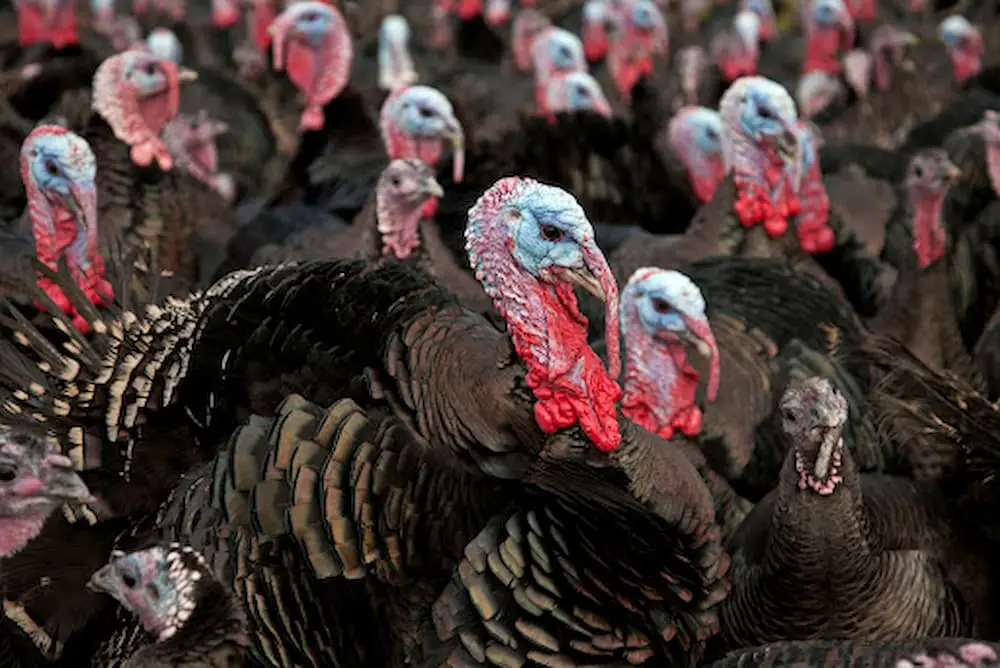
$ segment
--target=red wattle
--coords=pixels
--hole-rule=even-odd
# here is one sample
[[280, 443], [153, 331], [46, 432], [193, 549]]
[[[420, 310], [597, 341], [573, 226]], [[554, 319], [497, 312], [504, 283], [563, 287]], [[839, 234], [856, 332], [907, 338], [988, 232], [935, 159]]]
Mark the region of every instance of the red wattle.
[[606, 31], [599, 25], [586, 26], [584, 30], [583, 40], [585, 57], [589, 62], [594, 63], [598, 62], [607, 55], [609, 47], [609, 42]]
[[34, 45], [44, 41], [46, 32], [44, 15], [39, 7], [35, 5], [26, 3], [17, 5], [17, 14], [19, 34], [19, 43], [22, 47]]
[[689, 437], [697, 437], [701, 432], [703, 421], [702, 411], [696, 406], [692, 404], [682, 409], [675, 413], [672, 419], [672, 426]]
[[307, 46], [291, 40], [286, 45], [286, 54], [285, 67], [288, 77], [302, 93], [307, 101], [311, 98], [315, 82], [318, 63], [315, 51]]
[[839, 75], [841, 67], [838, 55], [841, 44], [841, 35], [839, 29], [831, 28], [820, 28], [807, 40], [806, 52], [802, 72], [807, 73], [813, 71], [820, 71], [835, 75]]
[[463, 21], [470, 20], [480, 15], [483, 9], [482, 0], [460, 0], [458, 14]]
[[853, 19], [857, 21], [875, 21], [877, 17], [877, 10], [874, 0], [856, 0], [857, 4], [851, 6], [850, 12]]
[[274, 9], [269, 0], [259, 0], [255, 4], [252, 14], [253, 35], [256, 42], [262, 52], [266, 53], [270, 47], [272, 38], [269, 29], [276, 16]]
[[423, 205], [421, 212], [422, 218], [433, 218], [437, 212], [438, 206], [438, 202], [437, 198], [429, 198]]
[[230, 28], [240, 19], [240, 11], [232, 4], [227, 3], [220, 6], [215, 6], [219, 3], [214, 3], [212, 12], [213, 24], [217, 29], [224, 30]]

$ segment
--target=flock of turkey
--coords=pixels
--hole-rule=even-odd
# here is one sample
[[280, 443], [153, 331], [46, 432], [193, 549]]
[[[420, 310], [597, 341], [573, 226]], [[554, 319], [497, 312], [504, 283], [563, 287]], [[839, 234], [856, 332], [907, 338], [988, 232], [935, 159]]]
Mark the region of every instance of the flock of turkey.
[[0, 481], [0, 666], [498, 667], [669, 666], [1000, 666], [1000, 303], [1000, 74], [987, 55], [1000, 46], [1000, 6], [971, 0], [631, 0], [377, 0], [134, 1], [127, 9], [110, 0], [14, 0], [0, 41], [0, 177]]

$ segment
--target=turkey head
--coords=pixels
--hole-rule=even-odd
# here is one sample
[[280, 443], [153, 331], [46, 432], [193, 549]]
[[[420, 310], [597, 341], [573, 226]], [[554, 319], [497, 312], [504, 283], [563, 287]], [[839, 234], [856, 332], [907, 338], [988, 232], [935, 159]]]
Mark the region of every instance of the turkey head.
[[204, 109], [196, 115], [180, 114], [169, 122], [163, 131], [163, 139], [172, 157], [179, 167], [218, 192], [230, 202], [235, 197], [234, 184], [228, 174], [219, 174], [218, 169], [218, 158], [216, 138], [230, 130], [225, 122], [213, 120]]
[[511, 17], [511, 0], [488, 0], [485, 13], [485, 20], [488, 25], [497, 27], [507, 23]]
[[876, 87], [881, 91], [887, 90], [891, 84], [891, 67], [899, 65], [902, 61], [907, 47], [914, 44], [918, 41], [917, 37], [912, 33], [890, 24], [885, 24], [877, 28], [871, 39], [871, 48], [873, 63], [873, 75]]
[[813, 0], [812, 8], [804, 14], [804, 27], [806, 35], [806, 52], [802, 71], [806, 73], [817, 70], [833, 74], [840, 74], [840, 53], [852, 49], [854, 40], [854, 22], [843, 0]]
[[555, 114], [562, 113], [585, 112], [592, 112], [608, 118], [612, 117], [612, 111], [609, 103], [600, 85], [594, 77], [585, 72], [572, 72], [565, 74], [558, 74], [550, 78], [546, 87], [546, 106], [550, 113], [550, 120], [555, 123]]
[[299, 131], [320, 130], [324, 124], [323, 107], [338, 95], [348, 84], [353, 60], [353, 46], [346, 22], [336, 8], [316, 0], [291, 3], [274, 21], [268, 30], [272, 37], [273, 66], [276, 71], [287, 69], [289, 78], [302, 93], [306, 100], [306, 106], [300, 118]]
[[[621, 393], [615, 379], [620, 369], [618, 289], [609, 265], [596, 243], [593, 228], [578, 202], [566, 191], [525, 178], [509, 177], [497, 181], [469, 211], [466, 235], [470, 266], [505, 320], [515, 349], [527, 369], [526, 382], [536, 398], [534, 413], [538, 426], [548, 434], [578, 423], [588, 438], [602, 451], [614, 451], [621, 443], [615, 407]], [[587, 344], [587, 319], [580, 313], [573, 286], [580, 287], [605, 302], [608, 369]]]
[[656, 55], [667, 55], [669, 44], [667, 24], [662, 13], [653, 0], [628, 0], [617, 16], [615, 35], [608, 53], [608, 63], [609, 71], [623, 100], [630, 100], [632, 90], [641, 78], [652, 74]]
[[722, 146], [727, 169], [731, 169], [737, 190], [737, 201], [733, 205], [742, 225], [747, 228], [762, 223], [769, 237], [779, 237], [787, 231], [787, 218], [799, 212], [799, 204], [791, 178], [800, 168], [800, 151], [798, 121], [795, 104], [787, 91], [778, 83], [762, 77], [744, 77], [732, 84], [721, 99], [719, 107], [723, 125]]
[[532, 71], [532, 47], [537, 37], [552, 25], [548, 17], [535, 9], [522, 8], [515, 16], [512, 28], [511, 45], [515, 67], [520, 71], [526, 73]]
[[93, 81], [92, 107], [107, 123], [117, 138], [131, 147], [131, 158], [138, 166], [149, 166], [155, 159], [162, 170], [169, 171], [174, 164], [160, 136], [164, 126], [178, 113], [181, 82], [196, 80], [197, 76], [193, 71], [178, 67], [173, 61], [161, 59], [144, 50], [132, 49], [108, 58], [98, 68]]
[[756, 74], [759, 55], [760, 18], [755, 12], [741, 11], [734, 18], [731, 27], [716, 35], [713, 39], [710, 47], [714, 63], [727, 81], [732, 82], [743, 76], [750, 76]]
[[68, 457], [56, 453], [53, 447], [40, 437], [11, 430], [7, 427], [0, 427], [0, 557], [7, 557], [17, 552], [39, 533], [50, 514], [66, 502], [86, 502], [92, 500], [89, 490], [74, 470]]
[[414, 249], [419, 246], [419, 227], [425, 203], [432, 198], [443, 197], [443, 190], [427, 164], [415, 158], [393, 160], [382, 173], [376, 186], [377, 228], [383, 243], [382, 253], [403, 260], [409, 257]]
[[218, 621], [211, 618], [211, 614], [221, 612], [211, 605], [221, 594], [222, 587], [212, 576], [202, 556], [190, 548], [174, 544], [159, 545], [129, 553], [117, 550], [112, 553], [109, 563], [91, 576], [87, 587], [93, 591], [107, 593], [137, 617], [143, 628], [158, 643], [165, 643], [183, 633], [187, 628], [213, 624]]
[[151, 31], [146, 40], [146, 48], [156, 57], [162, 60], [170, 61], [179, 66], [181, 63], [183, 55], [183, 49], [180, 41], [174, 32], [166, 28], [158, 27]]
[[379, 69], [378, 84], [380, 88], [391, 92], [397, 89], [414, 84], [418, 78], [409, 49], [410, 29], [406, 19], [399, 15], [391, 15], [384, 18], [380, 27], [378, 39], [378, 65]]
[[787, 387], [780, 401], [780, 413], [782, 429], [789, 442], [798, 478], [798, 489], [805, 491], [811, 491], [822, 496], [830, 496], [842, 481], [841, 468], [845, 454], [842, 432], [848, 416], [847, 402], [843, 396], [827, 378], [811, 377]]
[[842, 98], [845, 92], [839, 78], [822, 71], [813, 71], [801, 76], [796, 92], [796, 98], [800, 112], [803, 118], [812, 118], [832, 103]]
[[957, 82], [961, 83], [980, 72], [982, 67], [982, 57], [984, 53], [984, 42], [979, 29], [974, 26], [963, 16], [955, 15], [944, 19], [939, 26], [939, 37], [946, 47], [950, 58], [952, 62], [953, 72]]
[[706, 315], [706, 306], [701, 290], [683, 273], [655, 268], [641, 268], [634, 273], [623, 290], [621, 300], [621, 320], [625, 350], [625, 371], [622, 406], [623, 413], [631, 420], [666, 439], [671, 438], [676, 429], [693, 438], [701, 432], [703, 414], [699, 403], [716, 399], [719, 385], [719, 351]]
[[682, 108], [672, 117], [668, 127], [668, 142], [671, 151], [684, 165], [694, 192], [701, 202], [706, 203], [712, 199], [718, 185], [725, 176], [725, 166], [722, 150], [722, 120], [718, 112], [704, 107], [687, 106]]
[[[446, 141], [451, 144], [453, 152], [452, 179], [456, 184], [462, 180], [464, 173], [464, 130], [455, 116], [453, 108], [447, 97], [437, 89], [428, 86], [418, 85], [396, 90], [386, 98], [380, 112], [380, 129], [389, 159], [408, 158], [417, 158], [434, 167], [439, 162]], [[432, 217], [436, 210], [436, 200], [432, 200], [425, 206], [424, 216]]]
[[[43, 125], [33, 130], [22, 146], [20, 154], [20, 169], [28, 200], [28, 211], [39, 260], [51, 269], [57, 270], [60, 258], [65, 257], [69, 269], [79, 286], [95, 306], [107, 303], [112, 299], [112, 290], [104, 275], [104, 265], [98, 249], [98, 220], [96, 179], [96, 158], [88, 143], [81, 137], [59, 126]], [[84, 333], [89, 331], [89, 324], [74, 308], [58, 286], [45, 276], [39, 276], [38, 285], [64, 313], [73, 314], [73, 324]]]
[[707, 55], [701, 46], [690, 46], [682, 49], [677, 53], [678, 73], [684, 104], [696, 105], [698, 101], [698, 92], [708, 65]]
[[537, 113], [546, 116], [549, 112], [545, 105], [545, 89], [550, 78], [558, 73], [567, 73], [577, 71], [586, 72], [588, 68], [584, 54], [582, 42], [575, 35], [561, 28], [550, 27], [537, 36], [531, 48], [531, 57], [534, 70]]
[[777, 35], [777, 20], [771, 0], [744, 0], [741, 4], [741, 10], [753, 12], [759, 17], [760, 21], [759, 40], [762, 42], [769, 42]]
[[941, 149], [927, 149], [914, 156], [909, 166], [905, 183], [913, 215], [913, 245], [919, 268], [923, 269], [944, 256], [947, 245], [947, 237], [942, 215], [942, 211], [944, 200], [951, 185], [961, 174], [960, 170], [950, 161], [946, 152]]
[[239, 20], [241, 16], [240, 4], [235, 0], [212, 0], [211, 7], [212, 19], [212, 23], [215, 28], [221, 30], [227, 30], [235, 25]]
[[78, 45], [79, 41], [75, 4], [72, 0], [18, 0], [14, 2], [17, 13], [19, 44], [23, 47], [39, 44], [51, 44], [55, 49], [60, 50], [68, 46]]
[[596, 63], [603, 59], [607, 54], [609, 46], [608, 27], [610, 9], [608, 0], [589, 0], [584, 4], [583, 11], [582, 39], [586, 59], [592, 63]]

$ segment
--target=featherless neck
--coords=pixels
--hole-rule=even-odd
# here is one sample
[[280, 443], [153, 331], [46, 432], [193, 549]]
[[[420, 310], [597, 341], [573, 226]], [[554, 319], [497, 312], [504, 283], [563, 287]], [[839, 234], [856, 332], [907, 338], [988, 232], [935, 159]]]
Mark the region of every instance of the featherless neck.
[[5, 558], [14, 555], [22, 549], [35, 537], [40, 533], [46, 521], [46, 515], [41, 515], [18, 517], [0, 517], [0, 558]]
[[423, 210], [423, 204], [413, 207], [394, 201], [387, 194], [380, 193], [376, 194], [376, 208], [377, 228], [382, 244], [381, 252], [382, 256], [392, 256], [400, 260], [408, 259], [420, 245], [420, 228]]
[[915, 196], [911, 198], [913, 209], [913, 236], [914, 250], [917, 260], [918, 267], [923, 270], [944, 256], [947, 246], [947, 237], [942, 218], [943, 205], [945, 197], [943, 193], [924, 196]]
[[515, 350], [527, 368], [526, 382], [536, 397], [534, 412], [537, 424], [546, 434], [578, 424], [599, 450], [614, 451], [621, 442], [615, 407], [622, 391], [587, 342], [587, 320], [580, 312], [572, 287], [565, 282], [543, 283], [513, 261], [510, 251], [511, 240], [505, 227], [500, 222], [488, 218], [470, 221], [469, 236], [470, 262], [484, 289], [506, 321]]

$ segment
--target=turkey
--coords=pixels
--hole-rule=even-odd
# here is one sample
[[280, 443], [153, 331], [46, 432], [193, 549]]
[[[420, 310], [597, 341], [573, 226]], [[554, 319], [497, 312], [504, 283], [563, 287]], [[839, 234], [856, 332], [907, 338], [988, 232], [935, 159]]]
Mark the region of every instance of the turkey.
[[[618, 350], [618, 291], [581, 206], [564, 190], [515, 177], [498, 180], [470, 212], [467, 233], [470, 261], [508, 326], [502, 334], [479, 315], [463, 309], [430, 277], [401, 263], [316, 262], [236, 272], [189, 301], [174, 300], [109, 325], [107, 341], [81, 342], [81, 355], [45, 356], [35, 372], [23, 354], [7, 348], [12, 419], [33, 422], [32, 414], [39, 411], [73, 454], [104, 473], [91, 487], [115, 517], [148, 517], [191, 468], [212, 458], [232, 431], [251, 413], [271, 418], [284, 397], [295, 391], [315, 402], [351, 399], [375, 416], [395, 416], [411, 438], [491, 484], [516, 486], [541, 460], [580, 466], [614, 478], [619, 494], [667, 523], [652, 533], [678, 542], [686, 563], [696, 564], [696, 580], [684, 576], [683, 614], [693, 613], [684, 632], [677, 626], [681, 608], [662, 617], [677, 632], [644, 631], [648, 637], [669, 637], [665, 655], [683, 657], [716, 631], [713, 607], [724, 597], [726, 564], [713, 498], [697, 473], [697, 454], [661, 440], [617, 416], [619, 355], [610, 351], [607, 369], [586, 343], [586, 323], [576, 308], [573, 285], [607, 298], [607, 351]], [[255, 656], [272, 645], [296, 656], [320, 651], [320, 646], [287, 630], [268, 645], [257, 635]], [[13, 392], [26, 382], [21, 373], [49, 389], [22, 400]], [[159, 351], [143, 361], [132, 354], [138, 344]], [[141, 375], [139, 394], [124, 391]], [[141, 343], [150, 327], [159, 333], [148, 343]], [[339, 644], [324, 645], [337, 656]]]
[[707, 668], [765, 668], [794, 665], [822, 665], [831, 668], [850, 668], [860, 666], [871, 668], [942, 668], [948, 666], [961, 666], [969, 668], [985, 668], [996, 663], [1000, 646], [978, 640], [951, 638], [926, 638], [884, 642], [868, 642], [857, 640], [832, 641], [828, 640], [779, 642], [731, 653], [724, 658], [710, 664]]
[[[149, 547], [129, 553], [114, 552], [108, 564], [93, 574], [88, 584], [92, 590], [108, 594], [119, 602], [125, 614], [119, 616], [117, 627], [111, 637], [100, 639], [98, 648], [91, 653], [90, 665], [108, 667], [128, 666], [225, 668], [244, 665], [249, 643], [245, 613], [230, 591], [216, 579], [202, 555], [186, 545], [168, 543]], [[65, 652], [75, 655], [82, 649], [71, 645]]]
[[[827, 379], [808, 378], [787, 388], [780, 404], [782, 426], [790, 445], [777, 490], [756, 506], [729, 544], [733, 554], [733, 594], [722, 606], [724, 646], [730, 649], [780, 640], [808, 640], [833, 637], [886, 641], [919, 636], [963, 636], [980, 627], [983, 633], [993, 634], [991, 614], [976, 605], [982, 601], [983, 573], [988, 573], [988, 558], [982, 544], [961, 542], [960, 533], [951, 526], [941, 489], [918, 485], [906, 479], [859, 473], [849, 449], [844, 447], [843, 428], [848, 417], [847, 402]], [[764, 618], [753, 611], [763, 609], [776, 611]]]
[[961, 174], [942, 149], [928, 149], [917, 154], [912, 160], [906, 181], [908, 193], [914, 255], [900, 273], [892, 297], [869, 324], [872, 331], [896, 338], [904, 343], [927, 364], [951, 371], [973, 385], [981, 385], [981, 381], [965, 346], [952, 304], [950, 274], [946, 255], [948, 238], [941, 210], [950, 185]]

